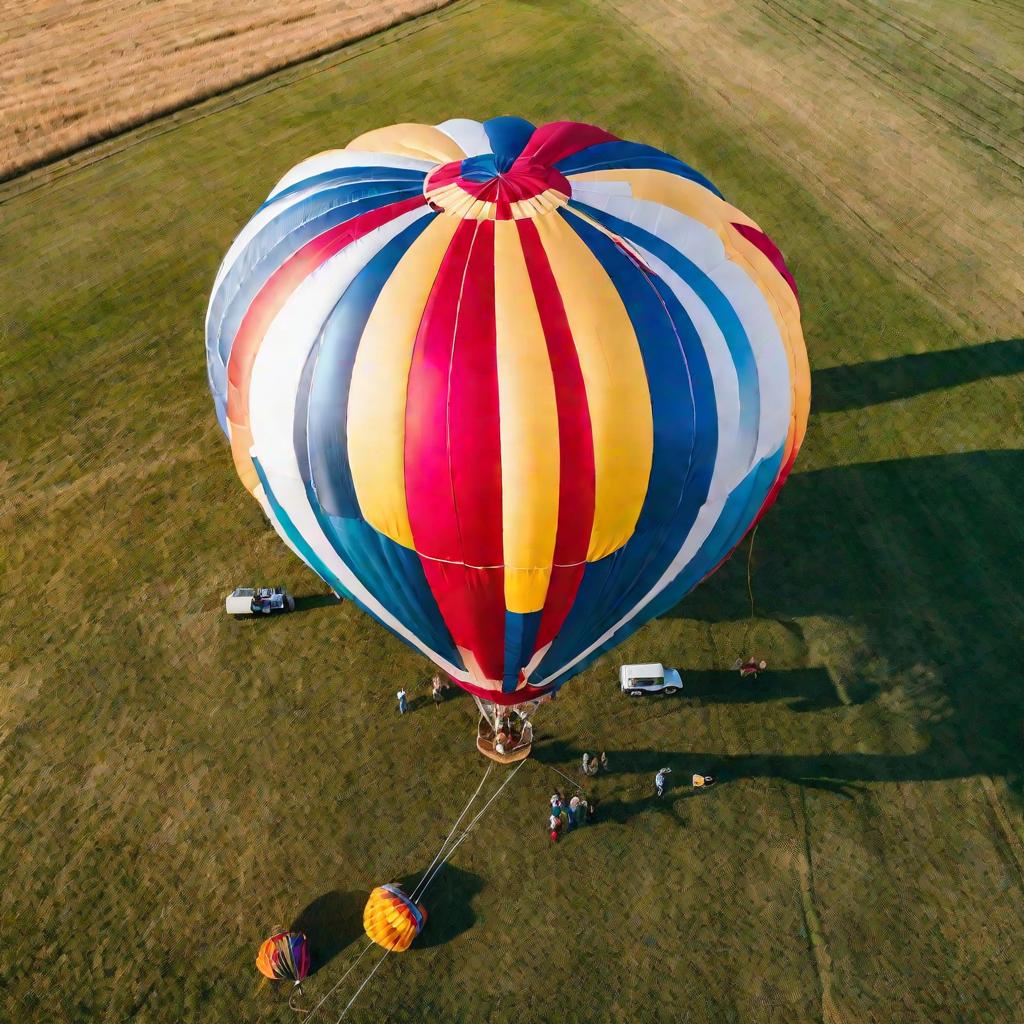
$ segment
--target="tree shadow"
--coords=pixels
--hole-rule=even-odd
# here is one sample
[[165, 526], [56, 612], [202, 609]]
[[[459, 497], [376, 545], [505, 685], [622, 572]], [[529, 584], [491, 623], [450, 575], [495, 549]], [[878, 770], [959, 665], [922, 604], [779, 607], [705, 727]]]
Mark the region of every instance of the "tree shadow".
[[[860, 634], [890, 706], [913, 717], [921, 733], [923, 751], [910, 755], [825, 754], [808, 756], [726, 756], [681, 752], [724, 778], [777, 777], [810, 784], [963, 778], [981, 774], [1003, 777], [1020, 794], [1024, 686], [1020, 682], [1019, 649], [1024, 630], [1024, 516], [1024, 451], [982, 451], [839, 467], [793, 475], [758, 532], [755, 588], [759, 614], [787, 623], [801, 616], [826, 616], [849, 622]], [[670, 614], [719, 621], [746, 616], [745, 566], [730, 565], [699, 588]], [[633, 753], [634, 771], [655, 771], [665, 752]], [[627, 770], [620, 753], [615, 771]]]
[[337, 605], [341, 601], [333, 594], [315, 594], [311, 595], [295, 596], [295, 612], [303, 612], [315, 609]]
[[[428, 949], [445, 944], [472, 928], [478, 918], [471, 903], [485, 889], [485, 882], [481, 876], [446, 863], [431, 883], [422, 901], [428, 912], [427, 921], [422, 932], [415, 940], [412, 949]], [[407, 892], [412, 893], [420, 881], [421, 874], [404, 876], [399, 882]]]
[[331, 890], [318, 897], [305, 907], [290, 925], [288, 930], [305, 932], [309, 943], [311, 960], [311, 975], [327, 964], [363, 932], [362, 916], [367, 897], [365, 892]]
[[991, 377], [1012, 375], [1024, 371], [1024, 339], [1016, 338], [947, 350], [900, 356], [881, 360], [816, 370], [812, 377], [814, 411], [820, 413], [862, 408]]

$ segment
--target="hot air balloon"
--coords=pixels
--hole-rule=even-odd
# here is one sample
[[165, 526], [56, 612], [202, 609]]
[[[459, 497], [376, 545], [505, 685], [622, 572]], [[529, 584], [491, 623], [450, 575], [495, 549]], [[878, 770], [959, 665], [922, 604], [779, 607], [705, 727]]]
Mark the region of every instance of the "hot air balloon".
[[412, 900], [398, 883], [388, 883], [374, 889], [371, 893], [363, 914], [364, 928], [368, 937], [383, 948], [393, 952], [406, 951], [427, 922], [427, 912], [423, 905]]
[[519, 117], [382, 127], [304, 161], [284, 175], [232, 245], [217, 274], [206, 320], [207, 376], [239, 476], [285, 542], [339, 595], [355, 602], [475, 696], [494, 727], [499, 707], [541, 699], [681, 598], [720, 565], [772, 503], [790, 472], [806, 429], [810, 380], [794, 281], [775, 243], [698, 172], [666, 153], [587, 124], [562, 122], [535, 126]]
[[306, 935], [299, 932], [281, 932], [268, 939], [261, 945], [256, 961], [260, 973], [272, 980], [292, 980], [297, 986], [308, 975], [310, 968], [310, 954]]

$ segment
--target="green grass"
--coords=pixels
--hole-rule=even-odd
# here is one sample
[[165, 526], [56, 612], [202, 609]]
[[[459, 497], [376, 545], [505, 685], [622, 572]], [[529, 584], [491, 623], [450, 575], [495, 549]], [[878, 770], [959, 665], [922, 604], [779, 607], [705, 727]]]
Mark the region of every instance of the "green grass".
[[[338, 980], [359, 946], [361, 904], [373, 884], [422, 871], [481, 772], [467, 699], [429, 707], [429, 666], [352, 607], [314, 600], [324, 589], [284, 548], [237, 483], [206, 392], [201, 326], [209, 288], [223, 251], [279, 175], [298, 160], [383, 122], [503, 114], [591, 120], [689, 159], [781, 242], [800, 284], [816, 408], [796, 473], [755, 538], [751, 621], [744, 552], [681, 605], [572, 683], [540, 719], [537, 751], [431, 891], [429, 928], [410, 953], [385, 962], [347, 1020], [463, 1022], [1006, 1022], [1024, 1017], [1022, 764], [1024, 577], [1024, 343], [1017, 337], [964, 338], [933, 301], [898, 277], [765, 149], [720, 120], [695, 84], [618, 23], [581, 5], [499, 1], [466, 3], [173, 118], [5, 187], [0, 196], [0, 473], [3, 482], [0, 716], [0, 1019], [19, 1021], [289, 1021], [283, 993], [257, 978], [252, 958], [269, 930], [301, 918], [313, 936], [323, 965], [306, 987], [315, 1001]], [[607, 748], [614, 773], [597, 781], [603, 820], [553, 849], [542, 828], [547, 793], [583, 750]], [[256, 624], [227, 620], [221, 600], [234, 583], [283, 580], [308, 599], [300, 614]], [[691, 687], [685, 699], [625, 703], [613, 682], [619, 660], [656, 658], [681, 667]], [[753, 649], [771, 660], [770, 674], [742, 687], [726, 666]], [[681, 783], [695, 769], [716, 771], [724, 784], [695, 797]], [[653, 770], [667, 762], [677, 784], [660, 804], [650, 798]], [[414, 714], [398, 720], [392, 705], [399, 684], [415, 694]], [[335, 1020], [355, 986], [346, 983], [317, 1020]]]

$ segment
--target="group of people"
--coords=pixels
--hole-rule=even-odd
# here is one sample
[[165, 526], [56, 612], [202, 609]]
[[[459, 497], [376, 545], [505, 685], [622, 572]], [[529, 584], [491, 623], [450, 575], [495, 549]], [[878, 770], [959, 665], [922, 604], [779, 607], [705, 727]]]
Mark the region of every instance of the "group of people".
[[550, 797], [550, 814], [548, 824], [551, 842], [557, 842], [560, 836], [593, 820], [593, 816], [596, 804], [593, 800], [589, 800], [583, 795], [575, 795], [567, 802], [560, 791], [556, 790]]
[[607, 755], [603, 750], [599, 755], [591, 755], [587, 752], [583, 752], [581, 769], [584, 776], [592, 777], [597, 775], [599, 771], [605, 772], [609, 771]]
[[735, 670], [739, 672], [741, 678], [757, 678], [759, 673], [767, 669], [767, 661], [750, 656], [745, 659], [741, 658], [736, 660], [732, 667]]

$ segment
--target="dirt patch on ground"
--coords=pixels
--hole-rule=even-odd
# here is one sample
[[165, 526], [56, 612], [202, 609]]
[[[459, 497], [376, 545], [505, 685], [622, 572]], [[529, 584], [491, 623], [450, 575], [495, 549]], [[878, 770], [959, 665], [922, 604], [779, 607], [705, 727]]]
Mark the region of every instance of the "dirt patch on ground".
[[450, 0], [345, 0], [333, 3], [301, 0], [288, 4], [231, 0], [212, 5], [201, 0], [172, 0], [156, 3], [145, 0], [90, 0], [79, 4], [54, 0], [15, 0], [0, 17], [0, 180], [138, 124], [284, 66], [324, 52], [408, 18], [443, 6]]

